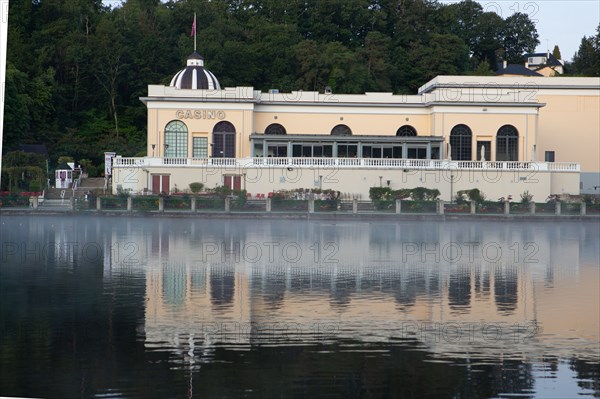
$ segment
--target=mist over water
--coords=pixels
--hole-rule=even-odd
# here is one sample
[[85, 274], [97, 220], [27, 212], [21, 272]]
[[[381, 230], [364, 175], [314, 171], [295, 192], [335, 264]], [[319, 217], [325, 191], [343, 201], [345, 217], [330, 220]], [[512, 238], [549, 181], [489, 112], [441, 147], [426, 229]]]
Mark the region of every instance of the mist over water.
[[287, 396], [388, 397], [553, 397], [600, 396], [600, 265], [599, 224], [595, 222], [395, 222], [383, 223], [353, 222], [55, 217], [6, 217], [0, 220], [0, 395], [43, 397], [260, 397]]

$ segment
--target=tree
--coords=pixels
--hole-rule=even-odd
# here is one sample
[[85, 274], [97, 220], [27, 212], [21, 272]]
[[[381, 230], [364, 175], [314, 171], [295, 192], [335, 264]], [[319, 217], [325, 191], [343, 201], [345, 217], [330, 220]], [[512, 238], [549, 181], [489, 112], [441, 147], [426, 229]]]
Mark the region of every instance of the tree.
[[552, 53], [553, 55], [556, 59], [561, 60], [562, 58], [559, 47], [558, 45], [555, 45], [553, 50]]
[[600, 49], [597, 48], [595, 44], [595, 38], [591, 37], [584, 37], [582, 39], [578, 50], [575, 54], [571, 65], [573, 74], [585, 76], [600, 76]]
[[375, 91], [391, 91], [391, 82], [392, 66], [390, 62], [390, 51], [391, 39], [387, 36], [380, 32], [373, 31], [368, 33], [365, 39], [365, 44], [362, 57], [366, 64], [368, 84], [368, 90]]
[[503, 33], [503, 45], [505, 50], [506, 60], [510, 63], [521, 63], [523, 54], [534, 52], [539, 43], [538, 36], [534, 23], [529, 19], [528, 15], [521, 13], [515, 13], [505, 19]]
[[108, 95], [110, 115], [114, 121], [114, 127], [117, 139], [119, 138], [119, 122], [117, 106], [117, 99], [119, 95], [119, 89], [120, 82], [126, 62], [125, 57], [126, 51], [124, 47], [124, 41], [121, 32], [121, 24], [113, 19], [104, 18], [100, 23], [97, 30], [94, 42], [95, 51], [94, 76], [103, 91]]
[[484, 61], [480, 63], [479, 64], [473, 72], [473, 75], [478, 76], [493, 76], [494, 74], [493, 70], [490, 68], [490, 64], [486, 61]]

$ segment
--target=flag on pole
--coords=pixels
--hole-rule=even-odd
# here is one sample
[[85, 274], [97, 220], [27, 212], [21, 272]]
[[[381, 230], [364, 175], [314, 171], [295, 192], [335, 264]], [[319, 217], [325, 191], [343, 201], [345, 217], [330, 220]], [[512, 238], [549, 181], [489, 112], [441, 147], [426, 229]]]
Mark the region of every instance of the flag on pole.
[[192, 24], [191, 35], [189, 36], [195, 36], [196, 32], [196, 13], [194, 16], [193, 26]]

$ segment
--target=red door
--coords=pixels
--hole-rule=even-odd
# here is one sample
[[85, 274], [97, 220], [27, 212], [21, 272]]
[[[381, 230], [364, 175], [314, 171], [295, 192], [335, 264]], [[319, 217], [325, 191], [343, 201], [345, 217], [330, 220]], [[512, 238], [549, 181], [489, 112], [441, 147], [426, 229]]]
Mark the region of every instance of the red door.
[[159, 194], [160, 192], [160, 177], [162, 176], [156, 175], [152, 175], [152, 193], [155, 194]]
[[152, 194], [159, 194], [164, 192], [166, 194], [170, 194], [170, 175], [152, 175]]
[[228, 175], [224, 176], [224, 186], [230, 188], [232, 188], [232, 176], [226, 176]]
[[241, 176], [237, 175], [238, 176], [234, 176], [234, 190], [239, 191], [241, 190]]
[[163, 175], [161, 180], [161, 192], [163, 192], [167, 194], [170, 194], [170, 176], [166, 175]]

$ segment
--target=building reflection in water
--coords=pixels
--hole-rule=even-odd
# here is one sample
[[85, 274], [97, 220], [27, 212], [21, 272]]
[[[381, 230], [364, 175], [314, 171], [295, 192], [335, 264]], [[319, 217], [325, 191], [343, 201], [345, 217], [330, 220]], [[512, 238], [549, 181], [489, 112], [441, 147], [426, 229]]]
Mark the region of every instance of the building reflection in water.
[[[276, 341], [281, 339], [322, 340], [325, 336], [314, 333], [325, 328], [331, 333], [324, 338], [333, 340], [345, 338], [386, 342], [392, 339], [416, 338], [422, 340], [430, 350], [441, 355], [471, 352], [483, 356], [497, 356], [499, 351], [507, 356], [598, 356], [599, 320], [597, 313], [598, 290], [593, 283], [598, 281], [598, 268], [592, 263], [598, 251], [595, 246], [580, 244], [591, 240], [593, 226], [568, 223], [558, 225], [499, 223], [396, 223], [376, 224], [348, 222], [329, 223], [295, 222], [293, 228], [286, 222], [252, 221], [175, 221], [148, 221], [143, 229], [130, 232], [125, 239], [139, 247], [140, 261], [145, 271], [147, 292], [145, 328], [146, 345], [151, 346], [166, 342], [186, 346], [209, 342], [233, 345]], [[422, 324], [437, 330], [423, 334]], [[113, 233], [112, 241], [123, 241], [124, 237]], [[112, 262], [112, 270], [123, 266], [117, 262]]]

